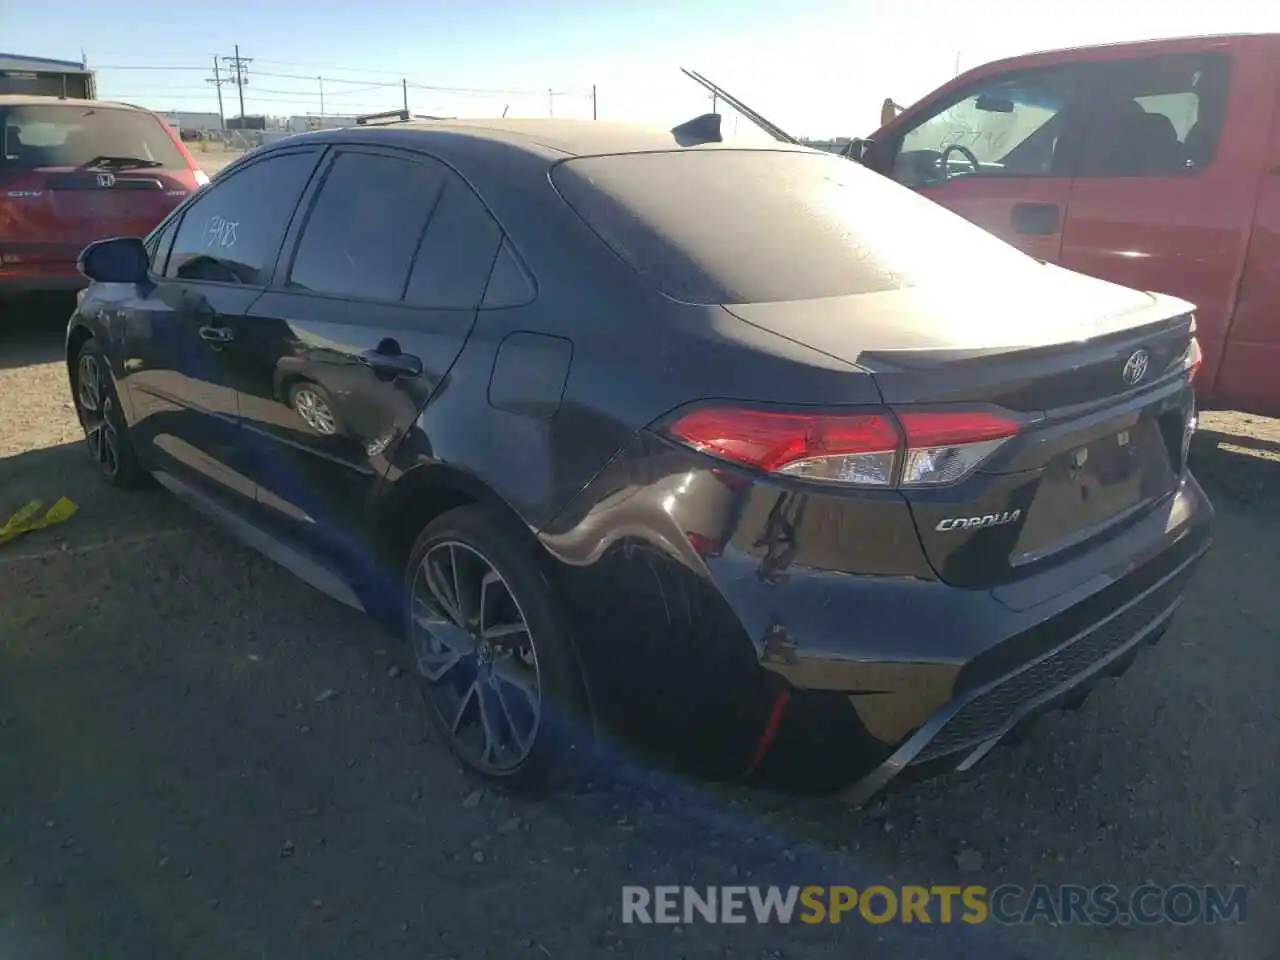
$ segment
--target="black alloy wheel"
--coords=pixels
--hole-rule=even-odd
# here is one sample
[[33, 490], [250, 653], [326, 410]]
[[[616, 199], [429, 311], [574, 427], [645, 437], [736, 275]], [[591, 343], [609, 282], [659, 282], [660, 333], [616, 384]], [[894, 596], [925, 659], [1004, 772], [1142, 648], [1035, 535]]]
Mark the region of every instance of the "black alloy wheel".
[[98, 363], [98, 359], [92, 352], [84, 351], [78, 360], [77, 385], [77, 398], [87, 445], [91, 456], [101, 474], [108, 479], [114, 478], [119, 472], [119, 457], [118, 434], [111, 418], [114, 401], [107, 388], [105, 375]]
[[580, 668], [551, 587], [524, 532], [484, 507], [462, 507], [431, 522], [419, 538], [406, 571], [406, 630], [420, 685], [432, 719], [451, 749], [471, 770], [502, 789], [537, 793], [551, 786], [579, 754], [579, 745], [591, 729]]
[[433, 701], [456, 744], [485, 772], [501, 773], [515, 768], [527, 758], [539, 725], [542, 699], [537, 659], [523, 613], [505, 581], [488, 560], [467, 544], [448, 540], [432, 546], [420, 562], [411, 599], [415, 628], [413, 646], [419, 672], [429, 682]]
[[107, 360], [95, 340], [90, 339], [83, 345], [75, 361], [74, 398], [77, 413], [83, 429], [88, 450], [100, 477], [110, 484], [125, 488], [146, 486], [147, 476], [138, 464], [109, 371]]

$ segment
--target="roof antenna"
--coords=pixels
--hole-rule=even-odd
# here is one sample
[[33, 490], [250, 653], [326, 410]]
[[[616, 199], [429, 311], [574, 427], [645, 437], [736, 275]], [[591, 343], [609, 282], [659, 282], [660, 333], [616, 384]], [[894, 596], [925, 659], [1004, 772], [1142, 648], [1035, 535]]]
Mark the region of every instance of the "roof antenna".
[[509, 104], [505, 104], [502, 114], [502, 118], [506, 118], [509, 108]]
[[680, 146], [693, 146], [707, 143], [722, 142], [723, 138], [721, 130], [721, 116], [717, 113], [703, 114], [677, 126], [672, 128], [671, 132]]

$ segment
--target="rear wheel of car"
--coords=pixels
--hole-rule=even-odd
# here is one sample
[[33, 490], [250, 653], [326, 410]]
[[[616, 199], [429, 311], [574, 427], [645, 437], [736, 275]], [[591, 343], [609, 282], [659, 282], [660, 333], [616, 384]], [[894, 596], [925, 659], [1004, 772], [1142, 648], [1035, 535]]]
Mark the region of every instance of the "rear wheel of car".
[[81, 347], [75, 360], [73, 382], [75, 407], [84, 432], [87, 446], [99, 476], [107, 483], [126, 489], [133, 489], [149, 486], [150, 477], [138, 462], [123, 415], [107, 358], [96, 340], [90, 338]]
[[539, 794], [563, 781], [588, 756], [595, 738], [581, 670], [569, 630], [570, 619], [558, 600], [542, 558], [527, 532], [493, 508], [469, 505], [443, 514], [425, 527], [412, 550], [405, 574], [405, 627], [428, 712], [447, 744], [469, 769], [502, 790]]

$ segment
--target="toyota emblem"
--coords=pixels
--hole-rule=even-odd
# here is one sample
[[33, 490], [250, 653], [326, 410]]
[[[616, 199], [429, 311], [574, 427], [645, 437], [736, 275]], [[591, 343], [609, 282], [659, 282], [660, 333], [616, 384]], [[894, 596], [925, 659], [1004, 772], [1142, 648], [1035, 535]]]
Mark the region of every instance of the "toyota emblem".
[[1147, 374], [1149, 363], [1149, 355], [1146, 349], [1138, 349], [1127, 358], [1122, 370], [1122, 379], [1126, 385], [1133, 386], [1139, 383]]

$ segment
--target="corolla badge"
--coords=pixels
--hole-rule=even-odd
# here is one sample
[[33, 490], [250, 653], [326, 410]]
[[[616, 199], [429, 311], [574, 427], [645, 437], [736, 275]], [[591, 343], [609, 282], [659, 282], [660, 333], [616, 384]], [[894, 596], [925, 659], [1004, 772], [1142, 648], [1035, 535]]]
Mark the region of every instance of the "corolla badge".
[[1131, 386], [1138, 384], [1146, 376], [1149, 365], [1149, 352], [1144, 349], [1137, 349], [1126, 360], [1122, 370], [1122, 378], [1125, 384]]
[[943, 519], [936, 525], [935, 530], [942, 532], [961, 530], [972, 530], [1004, 525], [1017, 522], [1021, 515], [1021, 509], [1016, 509], [1011, 511], [972, 517], [956, 517]]

